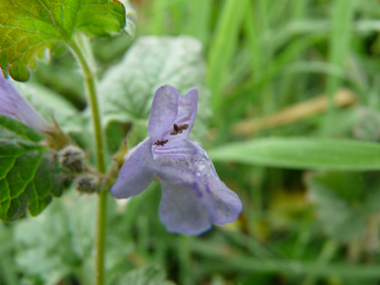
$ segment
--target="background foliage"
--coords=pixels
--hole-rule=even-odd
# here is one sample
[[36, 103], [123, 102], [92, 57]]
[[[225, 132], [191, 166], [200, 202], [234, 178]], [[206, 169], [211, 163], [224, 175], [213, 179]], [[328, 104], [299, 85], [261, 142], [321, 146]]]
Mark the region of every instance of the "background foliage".
[[[100, 79], [101, 102], [109, 155], [115, 154], [127, 132], [129, 145], [133, 146], [146, 137], [147, 118], [154, 90], [161, 84], [173, 84], [183, 93], [193, 86], [200, 88], [200, 103], [194, 136], [209, 151], [221, 179], [242, 198], [244, 209], [238, 221], [223, 227], [216, 227], [199, 237], [189, 237], [167, 233], [159, 221], [157, 212], [160, 195], [160, 183], [154, 183], [142, 194], [130, 200], [127, 205], [116, 205], [114, 200], [108, 200], [106, 274], [109, 284], [328, 284], [376, 284], [380, 281], [379, 258], [380, 196], [379, 184], [380, 96], [380, 37], [380, 2], [374, 0], [135, 0], [130, 3], [136, 12], [129, 15], [136, 25], [135, 39], [126, 33], [110, 38], [102, 38], [92, 41]], [[25, 216], [17, 223], [0, 223], [0, 284], [92, 284], [93, 266], [94, 198], [68, 190], [37, 217]], [[26, 86], [19, 87], [22, 93], [46, 119], [51, 120], [51, 108], [59, 124], [84, 148], [92, 147], [83, 83], [75, 61], [69, 53], [62, 50], [49, 60], [48, 56], [42, 55]], [[30, 130], [15, 125], [7, 131], [19, 136], [20, 146], [10, 159], [18, 160], [23, 168], [22, 157], [30, 154], [41, 161], [41, 172], [43, 168], [45, 150], [35, 143], [40, 139]], [[14, 73], [25, 79], [25, 67], [14, 68]], [[110, 22], [107, 32], [117, 29]], [[6, 173], [2, 164], [0, 173]]]

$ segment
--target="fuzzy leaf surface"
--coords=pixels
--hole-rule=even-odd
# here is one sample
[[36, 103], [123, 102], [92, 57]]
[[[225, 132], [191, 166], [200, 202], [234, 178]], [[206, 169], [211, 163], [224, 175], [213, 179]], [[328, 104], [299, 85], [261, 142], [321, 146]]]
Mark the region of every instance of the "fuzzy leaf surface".
[[133, 270], [129, 272], [121, 279], [119, 284], [124, 284], [147, 285], [173, 285], [175, 284], [169, 281], [165, 281], [165, 277], [166, 275], [164, 270], [158, 265], [150, 265], [143, 268]]
[[[94, 236], [95, 224], [91, 220], [96, 209], [97, 199], [96, 195], [83, 195], [79, 197], [76, 191], [71, 190], [65, 192], [61, 199], [55, 199], [47, 209], [36, 218], [20, 220], [15, 226], [15, 235], [14, 239], [17, 247], [16, 258], [17, 263], [22, 269], [24, 274], [28, 277], [39, 276], [42, 284], [56, 284], [66, 276], [74, 276], [84, 285], [94, 284], [94, 278], [95, 272], [93, 258]], [[106, 280], [110, 279], [129, 270], [127, 257], [134, 248], [129, 239], [120, 215], [116, 213], [116, 204], [115, 200], [107, 199], [107, 224], [112, 230], [107, 235], [106, 245], [108, 249], [105, 263], [110, 265], [106, 268]]]
[[347, 243], [360, 237], [363, 233], [365, 229], [367, 218], [380, 210], [380, 181], [378, 178], [378, 172], [362, 173], [358, 172], [354, 173], [348, 172], [325, 172], [323, 173], [314, 173], [307, 176], [306, 182], [311, 199], [317, 206], [317, 214], [325, 233], [331, 237], [343, 243]]
[[108, 125], [111, 121], [126, 122], [132, 122], [148, 119], [154, 94], [158, 87], [165, 84], [169, 84], [173, 86], [180, 92], [182, 96], [192, 88], [197, 87], [199, 91], [198, 113], [194, 128], [191, 134], [191, 138], [198, 142], [203, 140], [207, 131], [207, 122], [210, 115], [209, 104], [209, 92], [205, 84], [205, 77], [206, 67], [203, 59], [201, 43], [197, 40], [189, 36], [173, 37], [160, 37], [148, 36], [139, 38], [128, 51], [122, 61], [107, 72], [100, 84], [100, 104], [103, 114], [104, 124]]

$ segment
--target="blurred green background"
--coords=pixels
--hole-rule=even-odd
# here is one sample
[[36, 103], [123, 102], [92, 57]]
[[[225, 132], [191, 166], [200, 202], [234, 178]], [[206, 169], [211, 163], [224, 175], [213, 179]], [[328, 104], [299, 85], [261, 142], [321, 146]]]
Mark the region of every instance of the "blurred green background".
[[[101, 102], [113, 99], [115, 104], [104, 108], [109, 155], [115, 154], [127, 132], [131, 147], [146, 137], [146, 122], [154, 89], [160, 84], [171, 83], [183, 93], [192, 87], [199, 87], [201, 99], [194, 137], [212, 154], [218, 147], [235, 142], [271, 137], [343, 138], [376, 142], [380, 141], [380, 1], [369, 0], [133, 0], [127, 16], [136, 24], [135, 38], [125, 33], [111, 38], [97, 39], [92, 42], [100, 79]], [[197, 238], [167, 233], [159, 221], [160, 184], [156, 181], [144, 193], [117, 207], [110, 198], [107, 229], [106, 277], [109, 284], [136, 284], [128, 271], [140, 267], [134, 274], [151, 276], [151, 284], [209, 285], [236, 284], [369, 284], [380, 284], [379, 232], [380, 226], [380, 172], [313, 171], [299, 167], [268, 167], [269, 162], [240, 163], [215, 159], [215, 166], [221, 179], [241, 197], [244, 208], [238, 220], [223, 227], [216, 227]], [[56, 201], [37, 218], [26, 218], [11, 224], [0, 223], [0, 284], [92, 284], [93, 242], [95, 207], [95, 197], [81, 196], [69, 190], [60, 201]], [[82, 146], [91, 147], [88, 136], [79, 135], [78, 124], [86, 124], [87, 116], [83, 82], [74, 58], [64, 51], [40, 63], [28, 83], [42, 91], [41, 84], [50, 89], [45, 95], [53, 91], [65, 99], [70, 106], [54, 109], [56, 117]], [[73, 113], [83, 111], [80, 121], [71, 121]], [[127, 93], [126, 99], [117, 99]]]

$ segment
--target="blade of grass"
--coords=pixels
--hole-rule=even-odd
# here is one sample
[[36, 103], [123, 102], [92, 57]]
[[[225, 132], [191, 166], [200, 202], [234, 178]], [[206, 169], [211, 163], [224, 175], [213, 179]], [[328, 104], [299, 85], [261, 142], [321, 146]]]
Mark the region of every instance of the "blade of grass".
[[155, 0], [153, 6], [153, 34], [156, 35], [160, 35], [164, 34], [165, 30], [165, 24], [166, 16], [165, 18], [166, 8], [166, 0]]
[[[330, 239], [325, 242], [325, 243], [316, 261], [318, 264], [323, 265], [327, 264], [333, 259], [337, 252], [339, 248], [339, 244], [334, 240]], [[317, 281], [317, 276], [307, 275], [302, 285], [314, 285]]]
[[293, 251], [292, 258], [295, 259], [300, 259], [304, 258], [305, 252], [307, 252], [308, 248], [308, 246], [312, 240], [314, 232], [313, 224], [314, 222], [315, 217], [314, 209], [312, 206], [308, 206], [307, 210], [305, 212], [301, 221], [300, 222], [300, 226], [298, 230], [297, 237], [293, 247]]
[[[329, 259], [336, 249], [336, 242], [327, 242], [319, 258], [319, 262], [300, 261], [285, 259], [265, 257], [261, 258], [244, 256], [239, 254], [235, 249], [226, 244], [218, 244], [192, 239], [190, 245], [193, 252], [210, 259], [210, 261], [205, 260], [201, 269], [203, 274], [201, 275], [208, 275], [214, 272], [234, 273], [235, 274], [239, 272], [244, 273], [258, 272], [263, 273], [271, 273], [275, 274], [282, 273], [288, 275], [306, 275], [317, 278], [332, 277], [352, 278], [363, 279], [375, 279], [380, 278], [380, 272], [377, 265], [359, 265], [351, 266], [344, 263], [325, 263], [321, 262]], [[258, 254], [256, 250], [253, 254]], [[213, 259], [217, 259], [216, 263]]]
[[224, 87], [225, 77], [232, 59], [237, 47], [238, 37], [241, 26], [243, 20], [243, 16], [247, 9], [247, 0], [236, 1], [234, 0], [226, 0], [218, 20], [215, 34], [211, 43], [208, 55], [208, 68], [207, 83], [212, 93], [211, 102], [211, 107], [214, 112], [214, 116], [218, 117], [218, 113], [221, 111], [219, 107], [223, 99], [221, 95]]
[[271, 0], [259, 0], [254, 2], [259, 6], [259, 9], [261, 18], [260, 19], [260, 20], [262, 24], [262, 31], [264, 31], [268, 30], [270, 26], [269, 9], [272, 2]]
[[270, 27], [281, 24], [281, 21], [284, 19], [289, 20], [291, 19], [286, 19], [286, 15], [284, 15], [286, 11], [286, 8], [289, 2], [289, 0], [283, 0], [281, 1], [273, 1], [271, 4], [269, 1], [265, 1], [270, 3], [270, 8], [269, 6], [268, 14], [270, 22]]
[[218, 262], [204, 262], [203, 270], [203, 274], [209, 274], [215, 272], [222, 272], [226, 274], [233, 272], [235, 275], [237, 272], [246, 273], [258, 272], [263, 273], [281, 273], [287, 275], [301, 275], [308, 274], [308, 275], [321, 278], [335, 276], [333, 277], [350, 278], [368, 280], [380, 278], [380, 270], [378, 270], [378, 265], [360, 265], [350, 266], [344, 263], [338, 263], [320, 264], [316, 262], [288, 260], [268, 259], [263, 259], [240, 256], [241, 257], [229, 258], [218, 259]]
[[264, 138], [244, 142], [232, 143], [213, 149], [209, 150], [209, 156], [215, 161], [230, 161], [271, 167], [275, 167], [295, 169], [323, 169], [338, 170], [357, 171], [380, 170], [380, 145], [375, 143], [363, 142], [351, 140], [343, 140], [312, 138]]
[[[355, 8], [355, 0], [336, 0], [333, 5], [332, 18], [331, 17], [332, 28], [329, 41], [329, 52], [328, 59], [330, 63], [339, 67], [343, 68], [350, 48], [350, 43], [352, 31], [352, 25]], [[330, 101], [330, 109], [333, 113], [333, 95], [336, 90], [342, 83], [340, 78], [330, 74], [327, 78], [327, 91]], [[329, 113], [326, 118], [326, 128], [329, 124], [330, 118]]]
[[187, 285], [193, 284], [193, 277], [191, 273], [190, 255], [189, 244], [191, 237], [185, 236], [180, 236], [178, 240], [178, 249], [177, 254], [178, 252], [179, 266], [180, 266], [179, 271], [179, 276], [180, 284]]
[[186, 19], [185, 17], [186, 13], [186, 9], [185, 0], [181, 0], [175, 2], [168, 7], [171, 15], [170, 30], [166, 29], [166, 35], [169, 31], [169, 34], [180, 35], [184, 30], [186, 23]]
[[259, 33], [255, 19], [251, 2], [249, 2], [244, 20], [244, 35], [246, 36], [251, 55], [252, 73], [253, 71], [254, 76], [260, 76], [261, 71], [263, 70], [264, 64], [264, 59], [263, 52], [260, 46]]
[[210, 25], [211, 9], [213, 4], [213, 0], [188, 0], [188, 5], [190, 8], [189, 24], [190, 28], [189, 34], [197, 38], [201, 41], [204, 48], [208, 46], [210, 34]]
[[309, 0], [293, 0], [292, 3], [293, 4], [292, 9], [293, 15], [292, 13], [293, 18], [298, 20], [304, 18], [306, 14], [307, 8], [309, 4]]
[[[259, 93], [263, 97], [268, 96], [265, 94], [272, 94], [263, 91], [268, 91], [270, 86], [276, 78], [284, 75], [291, 62], [295, 61], [301, 52], [322, 41], [323, 39], [322, 35], [315, 34], [292, 41], [278, 56], [274, 58], [267, 67], [256, 67], [260, 70], [252, 75], [252, 79], [243, 84], [250, 85], [248, 88], [256, 92], [245, 93], [243, 106], [247, 106], [255, 101], [262, 101], [261, 104], [266, 105], [265, 98], [260, 98], [256, 100], [252, 97]], [[224, 107], [232, 105], [227, 98]], [[271, 109], [268, 107], [266, 111], [259, 113], [268, 113]], [[278, 99], [273, 105], [277, 107]], [[235, 98], [229, 98], [234, 101], [235, 101]], [[315, 72], [315, 68], [310, 71]], [[259, 54], [261, 59], [264, 57]], [[250, 63], [241, 63], [245, 65]], [[228, 81], [231, 82], [233, 78]], [[286, 100], [284, 99], [280, 101]]]
[[[280, 89], [281, 93], [279, 97], [281, 99], [277, 101], [277, 108], [282, 106], [289, 102], [301, 100], [305, 93], [305, 88], [306, 76], [302, 74], [302, 75], [296, 77], [294, 76], [287, 76], [281, 78], [282, 84], [283, 85]], [[306, 18], [306, 10], [309, 0], [294, 0], [289, 3], [290, 12], [289, 15], [291, 23], [297, 20], [301, 20]], [[295, 63], [301, 60], [305, 57], [305, 49], [302, 44], [298, 40], [299, 46], [296, 45], [297, 53], [298, 54], [295, 59]]]
[[[271, 29], [274, 23], [278, 19], [274, 19], [272, 11], [277, 10], [277, 9], [281, 10], [282, 3], [286, 1], [281, 1], [281, 4], [276, 1], [264, 0], [259, 0], [257, 4], [259, 5], [258, 9], [260, 12], [260, 18], [261, 26], [259, 23], [259, 32], [261, 37], [268, 38], [271, 33], [272, 33]], [[257, 92], [261, 95], [260, 99], [261, 114], [265, 114], [269, 112], [274, 109], [276, 104], [273, 97], [273, 82], [268, 82], [261, 85]], [[275, 57], [274, 55], [275, 51], [275, 46], [271, 45], [263, 44], [262, 47], [263, 52], [262, 55], [264, 65], [263, 67], [263, 71], [266, 72], [272, 68], [273, 61]]]

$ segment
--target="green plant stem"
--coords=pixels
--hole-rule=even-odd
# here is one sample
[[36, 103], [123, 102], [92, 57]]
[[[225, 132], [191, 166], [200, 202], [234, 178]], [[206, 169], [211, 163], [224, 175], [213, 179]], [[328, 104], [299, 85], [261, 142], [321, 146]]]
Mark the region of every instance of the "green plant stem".
[[[105, 173], [104, 147], [103, 140], [103, 131], [102, 133], [100, 114], [97, 100], [96, 73], [91, 68], [86, 59], [84, 54], [77, 44], [73, 41], [68, 43], [80, 64], [82, 69], [88, 94], [90, 105], [93, 124], [95, 137], [96, 147], [97, 168], [100, 173]], [[104, 278], [104, 257], [106, 217], [106, 209], [107, 191], [102, 191], [99, 196], [97, 216], [96, 238], [95, 247], [95, 285], [102, 285]]]
[[[334, 256], [339, 248], [339, 244], [334, 240], [330, 239], [325, 242], [325, 243], [320, 254], [319, 255], [317, 259], [317, 265], [326, 265]], [[310, 275], [307, 275], [303, 283], [301, 284], [306, 285], [314, 285], [317, 281], [317, 277], [313, 275], [309, 274]]]
[[95, 262], [96, 285], [102, 285], [104, 277], [104, 262], [105, 240], [106, 218], [106, 206], [108, 191], [102, 191], [100, 194], [100, 198], [98, 204], [97, 219], [96, 238], [95, 251], [96, 249]]

